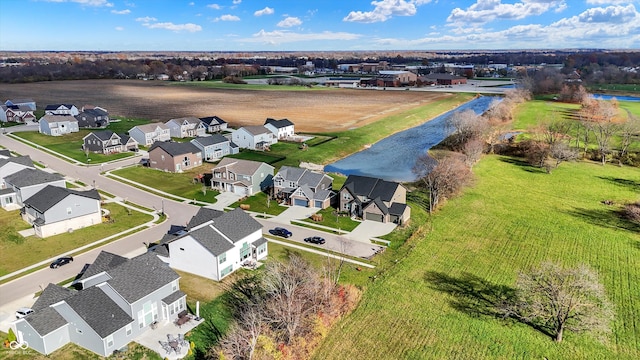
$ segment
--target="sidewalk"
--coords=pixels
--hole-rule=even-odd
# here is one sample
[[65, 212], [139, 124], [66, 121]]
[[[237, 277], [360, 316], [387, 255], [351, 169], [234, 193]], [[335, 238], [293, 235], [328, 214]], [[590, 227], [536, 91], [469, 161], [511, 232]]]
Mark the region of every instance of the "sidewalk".
[[324, 251], [312, 249], [307, 247], [297, 245], [268, 238], [268, 242], [272, 242], [281, 245], [301, 250], [321, 255], [351, 263], [356, 264], [356, 265], [373, 269], [375, 266], [370, 264], [355, 260], [350, 259], [345, 257], [329, 253]]

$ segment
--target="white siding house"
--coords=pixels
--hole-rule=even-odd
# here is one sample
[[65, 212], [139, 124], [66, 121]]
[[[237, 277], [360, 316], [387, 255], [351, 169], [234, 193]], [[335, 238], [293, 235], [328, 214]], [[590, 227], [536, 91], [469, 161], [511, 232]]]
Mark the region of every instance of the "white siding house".
[[149, 124], [135, 126], [129, 130], [129, 135], [136, 140], [139, 144], [144, 146], [148, 146], [152, 145], [156, 141], [168, 141], [171, 139], [170, 130], [168, 126], [162, 123], [151, 123]]
[[276, 135], [270, 130], [264, 126], [245, 126], [234, 131], [232, 135], [232, 141], [240, 147], [253, 150], [262, 150], [266, 149], [271, 145], [277, 143], [278, 140]]
[[46, 135], [55, 136], [60, 136], [71, 133], [79, 131], [78, 121], [74, 116], [68, 115], [44, 115], [39, 121], [39, 132]]

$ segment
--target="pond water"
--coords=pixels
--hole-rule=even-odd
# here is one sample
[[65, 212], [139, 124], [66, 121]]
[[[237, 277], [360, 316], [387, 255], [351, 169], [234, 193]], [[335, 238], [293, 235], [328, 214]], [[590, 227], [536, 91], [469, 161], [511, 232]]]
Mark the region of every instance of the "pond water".
[[621, 101], [640, 102], [640, 97], [628, 96], [620, 96], [604, 94], [596, 94], [595, 93], [594, 98], [600, 100], [610, 100], [614, 98], [615, 98], [619, 101]]
[[381, 178], [386, 180], [404, 182], [413, 181], [417, 178], [411, 171], [418, 157], [432, 147], [444, 140], [450, 132], [446, 125], [446, 120], [456, 112], [471, 109], [479, 114], [485, 112], [493, 100], [500, 97], [488, 96], [481, 96], [427, 122], [423, 124], [388, 137], [374, 144], [369, 148], [326, 166], [324, 170], [328, 172], [334, 172], [346, 175], [360, 175]]

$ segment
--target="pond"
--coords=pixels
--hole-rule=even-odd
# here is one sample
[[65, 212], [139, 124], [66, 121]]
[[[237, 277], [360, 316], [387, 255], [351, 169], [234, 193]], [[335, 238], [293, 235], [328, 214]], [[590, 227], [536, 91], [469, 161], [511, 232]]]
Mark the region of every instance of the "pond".
[[481, 96], [427, 122], [423, 124], [388, 137], [374, 144], [369, 148], [326, 166], [324, 170], [328, 172], [334, 172], [346, 175], [360, 175], [380, 178], [391, 181], [405, 182], [414, 181], [417, 177], [413, 174], [412, 169], [418, 157], [432, 147], [444, 140], [450, 132], [446, 125], [447, 119], [452, 116], [455, 112], [470, 109], [480, 114], [486, 111], [494, 99], [500, 99], [499, 97], [489, 96]]
[[620, 96], [604, 94], [596, 94], [595, 93], [594, 98], [600, 100], [610, 100], [614, 98], [615, 98], [619, 101], [621, 101], [640, 102], [640, 97], [630, 96]]

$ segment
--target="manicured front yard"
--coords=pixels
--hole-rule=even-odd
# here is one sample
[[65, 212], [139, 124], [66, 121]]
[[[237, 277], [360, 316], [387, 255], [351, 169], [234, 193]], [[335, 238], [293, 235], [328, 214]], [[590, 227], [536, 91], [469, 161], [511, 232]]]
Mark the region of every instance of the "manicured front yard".
[[336, 214], [336, 209], [330, 207], [319, 211], [316, 213], [323, 216], [321, 221], [315, 221], [309, 218], [305, 219], [304, 221], [309, 223], [314, 224], [325, 226], [350, 232], [356, 228], [361, 223], [357, 221], [352, 220], [349, 216], [344, 216]]
[[288, 208], [285, 206], [280, 206], [276, 201], [272, 200], [267, 203], [267, 196], [264, 192], [260, 192], [239, 202], [234, 203], [229, 206], [236, 209], [241, 204], [249, 205], [249, 211], [260, 213], [264, 213], [274, 215], [278, 215], [286, 210]]
[[17, 231], [27, 229], [29, 225], [21, 219], [19, 210], [9, 212], [0, 209], [0, 249], [0, 276], [4, 275], [58, 255], [117, 233], [127, 230], [151, 220], [152, 216], [135, 211], [129, 211], [125, 208], [116, 204], [104, 204], [103, 207], [111, 212], [112, 223], [103, 223], [66, 233], [42, 239], [35, 236], [23, 238]]

